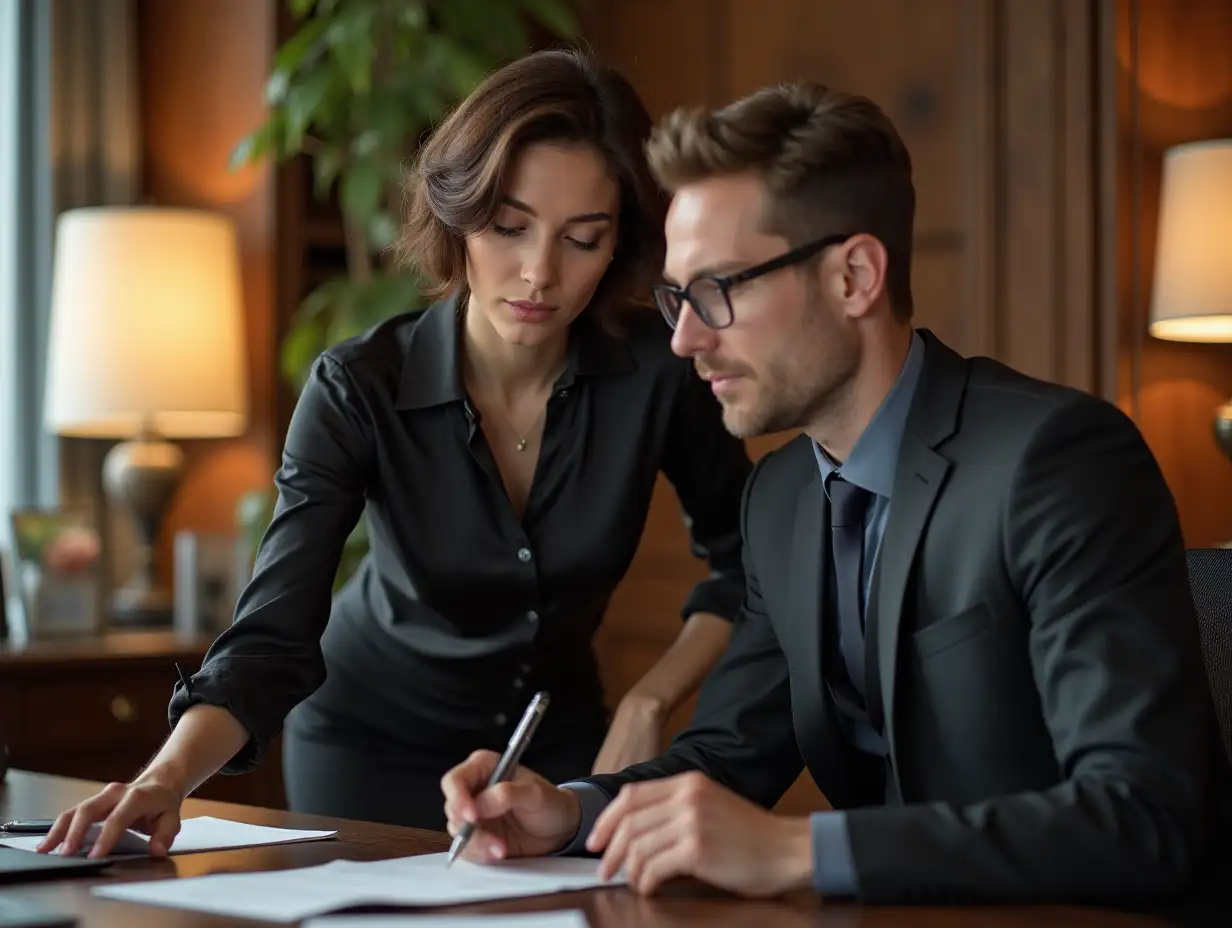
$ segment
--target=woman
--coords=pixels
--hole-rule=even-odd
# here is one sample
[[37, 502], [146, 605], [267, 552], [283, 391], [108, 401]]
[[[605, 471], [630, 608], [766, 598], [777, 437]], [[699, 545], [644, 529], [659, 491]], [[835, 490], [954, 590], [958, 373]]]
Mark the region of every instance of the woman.
[[[743, 592], [739, 534], [740, 497], [750, 465], [741, 443], [725, 433], [717, 403], [688, 363], [671, 355], [667, 328], [646, 310], [627, 311], [631, 299], [644, 294], [662, 264], [664, 203], [641, 153], [651, 121], [628, 82], [574, 51], [533, 54], [494, 73], [448, 117], [422, 149], [412, 174], [402, 250], [444, 298], [423, 313], [400, 316], [322, 354], [296, 406], [277, 477], [278, 504], [232, 626], [215, 641], [199, 671], [172, 695], [170, 738], [145, 772], [64, 813], [43, 845], [75, 852], [87, 824], [109, 816], [99, 852], [128, 824], [148, 829], [160, 854], [176, 832], [180, 801], [215, 771], [238, 773], [254, 766], [284, 723], [286, 788], [292, 809], [444, 830], [440, 777], [473, 750], [503, 748], [533, 692], [548, 689], [553, 700], [524, 761], [558, 781], [623, 766], [657, 753], [661, 720], [700, 683], [723, 649]], [[681, 636], [620, 704], [609, 728], [591, 638], [638, 545], [659, 471], [672, 480], [686, 512], [695, 551], [707, 558], [711, 573], [687, 597]], [[372, 549], [330, 606], [331, 584], [345, 539], [365, 509]]]

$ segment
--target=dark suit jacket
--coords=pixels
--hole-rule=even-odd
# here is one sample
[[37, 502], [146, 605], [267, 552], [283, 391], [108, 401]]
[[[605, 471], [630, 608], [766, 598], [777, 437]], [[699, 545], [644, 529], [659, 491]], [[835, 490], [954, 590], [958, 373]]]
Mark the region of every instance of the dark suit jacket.
[[1126, 902], [1175, 890], [1190, 876], [1203, 850], [1215, 765], [1211, 710], [1175, 504], [1152, 455], [1130, 420], [1113, 406], [1081, 392], [1028, 378], [989, 359], [963, 359], [924, 331], [926, 360], [902, 441], [888, 518], [867, 613], [869, 668], [880, 684], [873, 715], [883, 714], [892, 773], [888, 800], [881, 784], [860, 779], [822, 678], [823, 563], [828, 556], [827, 503], [811, 444], [803, 435], [760, 461], [746, 486], [743, 517], [747, 598], [729, 650], [703, 687], [694, 721], [662, 757], [616, 775], [591, 778], [611, 796], [623, 782], [696, 770], [769, 808], [806, 765], [834, 808], [845, 809], [861, 898], [871, 902], [982, 898]]

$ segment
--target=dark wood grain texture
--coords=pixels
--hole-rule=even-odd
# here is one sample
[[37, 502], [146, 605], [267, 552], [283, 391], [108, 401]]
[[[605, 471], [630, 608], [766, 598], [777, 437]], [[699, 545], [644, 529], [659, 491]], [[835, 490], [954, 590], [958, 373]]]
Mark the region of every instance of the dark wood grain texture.
[[[693, 882], [681, 881], [654, 898], [641, 898], [622, 888], [450, 908], [451, 913], [498, 913], [581, 908], [594, 928], [684, 928], [688, 926], [749, 926], [753, 928], [891, 928], [910, 925], [922, 928], [1026, 928], [1045, 924], [1053, 928], [1143, 928], [1167, 923], [1142, 915], [1063, 907], [867, 908], [848, 904], [826, 903], [809, 894], [764, 901], [741, 900]], [[215, 928], [226, 925], [255, 925], [260, 923], [95, 898], [89, 888], [104, 883], [186, 877], [225, 872], [271, 870], [320, 865], [336, 859], [372, 860], [446, 851], [449, 841], [444, 834], [190, 799], [184, 809], [185, 816], [206, 814], [258, 824], [292, 828], [338, 829], [336, 840], [222, 852], [179, 855], [163, 861], [132, 861], [113, 865], [101, 874], [6, 887], [4, 893], [76, 914], [85, 928], [118, 928], [144, 923], [173, 928]], [[94, 792], [98, 784], [13, 770], [0, 790], [0, 821], [15, 817], [47, 817]]]
[[[1098, 0], [1016, 2], [1009, 0], [867, 0], [856, 5], [836, 0], [624, 0], [618, 4], [591, 4], [585, 35], [605, 61], [627, 73], [656, 119], [677, 106], [716, 105], [780, 81], [810, 79], [871, 96], [890, 114], [912, 152], [917, 195], [916, 231], [912, 268], [916, 321], [965, 354], [989, 354], [1039, 376], [1098, 392], [1101, 364], [1095, 257], [1111, 218], [1097, 211], [1099, 123], [1097, 69], [1101, 40]], [[601, 669], [613, 705], [652, 665], [679, 631], [678, 605], [706, 569], [691, 555], [673, 489], [660, 478], [638, 552], [596, 639]], [[805, 773], [779, 804], [791, 814], [827, 807], [825, 799]], [[795, 435], [791, 432], [749, 440], [750, 454], [759, 458]], [[693, 699], [672, 714], [666, 734], [675, 734], [692, 716]]]
[[[105, 781], [130, 779], [146, 764], [169, 734], [167, 708], [177, 676], [176, 662], [189, 674], [198, 669], [211, 641], [207, 636], [182, 636], [168, 632], [138, 632], [0, 645], [0, 726], [10, 766], [47, 773]], [[216, 777], [203, 787], [203, 797], [270, 807], [285, 807], [279, 748], [275, 748], [259, 770], [238, 776]]]

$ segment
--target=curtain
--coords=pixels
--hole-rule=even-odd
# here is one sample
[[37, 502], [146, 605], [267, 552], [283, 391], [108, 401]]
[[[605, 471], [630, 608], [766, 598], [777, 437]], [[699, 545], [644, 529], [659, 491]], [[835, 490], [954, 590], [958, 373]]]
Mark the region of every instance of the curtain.
[[49, 130], [48, 114], [51, 66], [50, 5], [34, 0], [4, 0], [6, 53], [0, 55], [10, 72], [6, 77], [6, 154], [11, 196], [3, 197], [6, 225], [12, 230], [14, 240], [6, 255], [12, 260], [4, 280], [8, 309], [2, 341], [6, 345], [5, 396], [11, 403], [8, 413], [11, 443], [6, 458], [8, 479], [5, 519], [7, 535], [7, 507], [13, 505], [54, 504], [57, 494], [55, 442], [41, 430], [43, 360], [46, 350], [51, 263], [52, 220]]
[[133, 549], [133, 532], [127, 518], [110, 514], [101, 485], [101, 460], [111, 444], [95, 440], [59, 439], [43, 430], [42, 415], [56, 216], [62, 211], [83, 206], [131, 204], [139, 198], [141, 179], [135, 0], [0, 0], [5, 47], [0, 64], [13, 72], [2, 83], [10, 88], [12, 134], [0, 128], [0, 139], [9, 138], [13, 199], [0, 196], [17, 232], [7, 284], [12, 298], [0, 344], [12, 347], [0, 353], [0, 372], [6, 397], [13, 397], [6, 436], [7, 499], [1, 486], [6, 539], [8, 535], [7, 508], [12, 505], [66, 506], [88, 513], [102, 533], [106, 589], [128, 571]]
[[[84, 206], [127, 205], [138, 201], [141, 184], [141, 164], [135, 0], [54, 0], [51, 4], [51, 74], [48, 116], [53, 213]], [[109, 510], [101, 482], [102, 459], [113, 443], [87, 439], [59, 439], [59, 466], [50, 470], [54, 478], [58, 471], [60, 504], [90, 513], [102, 532], [106, 588], [112, 587], [130, 572], [136, 536], [127, 515]]]

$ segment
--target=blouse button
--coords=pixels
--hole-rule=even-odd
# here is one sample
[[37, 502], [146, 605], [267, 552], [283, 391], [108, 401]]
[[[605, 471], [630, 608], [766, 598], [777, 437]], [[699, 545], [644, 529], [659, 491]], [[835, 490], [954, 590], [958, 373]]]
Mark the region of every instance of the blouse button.
[[537, 611], [533, 610], [529, 610], [526, 614], [526, 618], [528, 622], [534, 623], [538, 621], [539, 617]]
[[499, 713], [494, 717], [494, 721], [496, 725], [501, 726], [506, 725], [507, 718], [504, 713]]
[[520, 561], [524, 563], [529, 563], [532, 558], [532, 552], [527, 548], [522, 548], [517, 552], [517, 556]]

